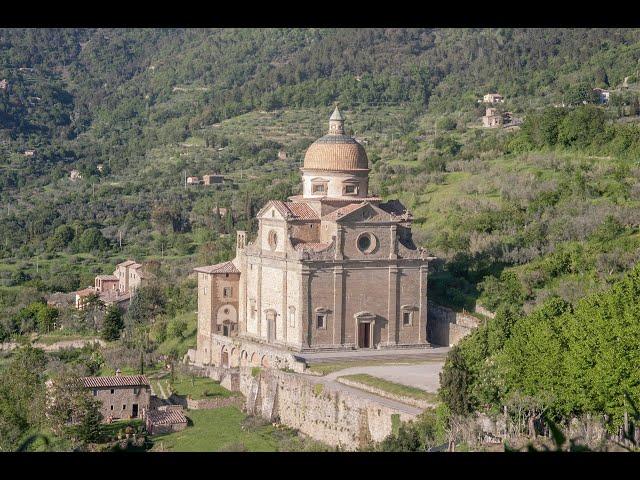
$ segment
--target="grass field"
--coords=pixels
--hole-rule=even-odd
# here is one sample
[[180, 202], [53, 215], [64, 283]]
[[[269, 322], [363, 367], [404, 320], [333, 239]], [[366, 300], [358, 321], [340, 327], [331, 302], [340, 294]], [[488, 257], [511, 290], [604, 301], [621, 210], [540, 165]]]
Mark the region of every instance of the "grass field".
[[233, 393], [222, 387], [216, 382], [209, 378], [199, 377], [178, 376], [173, 384], [173, 391], [178, 395], [185, 396], [189, 396], [193, 399], [199, 399], [211, 397], [228, 397], [233, 395]]
[[364, 384], [387, 392], [396, 395], [408, 397], [420, 400], [435, 402], [437, 401], [437, 395], [417, 388], [400, 384], [376, 377], [366, 374], [355, 374], [338, 377]]
[[241, 444], [248, 451], [277, 451], [278, 439], [274, 434], [277, 430], [271, 425], [261, 426], [244, 430], [241, 425], [246, 416], [238, 409], [233, 406], [210, 410], [191, 410], [186, 414], [193, 424], [182, 431], [156, 437], [152, 437], [154, 444], [153, 451], [166, 451], [184, 452], [188, 451], [199, 452], [212, 452], [226, 450], [242, 449]]

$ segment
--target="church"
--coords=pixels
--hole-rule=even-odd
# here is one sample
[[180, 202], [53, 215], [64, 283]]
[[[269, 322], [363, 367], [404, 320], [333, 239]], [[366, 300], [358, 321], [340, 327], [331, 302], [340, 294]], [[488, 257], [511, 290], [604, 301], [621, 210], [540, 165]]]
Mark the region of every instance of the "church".
[[366, 349], [427, 347], [427, 276], [430, 257], [413, 243], [411, 232], [412, 215], [397, 201], [383, 202], [381, 198], [369, 194], [368, 176], [370, 171], [365, 148], [345, 132], [343, 116], [337, 106], [329, 120], [329, 132], [314, 142], [306, 151], [302, 169], [302, 194], [290, 197], [288, 201], [270, 201], [256, 214], [259, 226], [256, 239], [248, 243], [246, 232], [237, 231], [236, 256], [232, 261], [195, 268], [198, 278], [198, 326], [196, 360], [198, 364], [218, 364], [213, 348], [216, 338], [226, 337], [294, 352], [309, 352]]

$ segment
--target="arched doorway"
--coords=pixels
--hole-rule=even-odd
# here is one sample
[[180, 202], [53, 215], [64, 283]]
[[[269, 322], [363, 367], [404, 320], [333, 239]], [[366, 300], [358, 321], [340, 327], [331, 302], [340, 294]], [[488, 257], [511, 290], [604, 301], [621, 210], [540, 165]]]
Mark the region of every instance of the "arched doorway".
[[229, 366], [229, 354], [225, 347], [223, 348], [221, 356], [221, 365], [226, 368], [230, 367]]
[[235, 334], [235, 325], [237, 325], [237, 310], [232, 304], [225, 304], [218, 308], [216, 319], [216, 333], [226, 336], [231, 336]]
[[265, 368], [269, 368], [270, 365], [268, 357], [266, 355], [262, 357], [261, 362], [261, 366]]

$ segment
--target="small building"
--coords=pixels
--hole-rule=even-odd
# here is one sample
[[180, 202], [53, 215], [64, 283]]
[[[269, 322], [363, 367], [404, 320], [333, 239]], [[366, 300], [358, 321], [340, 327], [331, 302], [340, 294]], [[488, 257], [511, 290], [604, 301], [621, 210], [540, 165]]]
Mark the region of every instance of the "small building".
[[137, 288], [144, 285], [149, 278], [149, 274], [144, 271], [144, 267], [140, 264], [132, 260], [128, 260], [117, 265], [113, 275], [118, 279], [118, 290], [120, 294], [133, 294]]
[[0, 90], [6, 90], [8, 87], [8, 81], [5, 79], [4, 79], [0, 81]]
[[186, 178], [186, 184], [189, 185], [195, 185], [200, 184], [200, 181], [198, 177], [196, 176], [190, 176]]
[[287, 153], [285, 151], [281, 150], [278, 153], [278, 159], [282, 160], [286, 160], [287, 158]]
[[103, 164], [98, 164], [96, 168], [97, 168], [97, 170], [101, 173], [103, 173], [104, 169], [104, 168]]
[[35, 155], [35, 150], [29, 149], [31, 150], [25, 150], [23, 154], [25, 155], [23, 156], [31, 157]]
[[80, 172], [76, 169], [73, 169], [70, 173], [70, 179], [73, 181], [75, 181], [82, 178], [82, 176]]
[[101, 411], [104, 421], [108, 422], [118, 419], [129, 419], [141, 417], [148, 411], [151, 394], [151, 386], [145, 375], [122, 375], [118, 369], [115, 376], [95, 377], [82, 377], [84, 387], [91, 390], [93, 397], [101, 402]]
[[502, 114], [500, 114], [496, 108], [487, 108], [485, 114], [482, 118], [483, 126], [489, 128], [496, 128], [502, 126], [503, 122], [503, 118]]
[[610, 92], [607, 90], [599, 88], [594, 88], [593, 91], [598, 95], [599, 103], [603, 104], [607, 104], [609, 101], [610, 96]]
[[496, 104], [497, 103], [503, 103], [505, 98], [501, 95], [497, 93], [490, 93], [485, 95], [484, 95], [483, 99], [484, 103]]
[[95, 283], [94, 287], [96, 292], [103, 293], [111, 291], [117, 291], [119, 284], [119, 278], [114, 275], [99, 275], [95, 277]]
[[224, 183], [224, 176], [219, 174], [210, 174], [206, 175], [203, 175], [202, 180], [203, 185], [222, 184]]
[[95, 295], [97, 293], [93, 287], [89, 287], [75, 292], [75, 305], [77, 309], [81, 311], [85, 309], [87, 305], [88, 299], [91, 295]]
[[146, 428], [150, 435], [155, 435], [169, 433], [184, 430], [187, 426], [187, 419], [184, 414], [181, 406], [171, 406], [161, 407], [157, 410], [151, 410], [146, 413], [145, 420]]

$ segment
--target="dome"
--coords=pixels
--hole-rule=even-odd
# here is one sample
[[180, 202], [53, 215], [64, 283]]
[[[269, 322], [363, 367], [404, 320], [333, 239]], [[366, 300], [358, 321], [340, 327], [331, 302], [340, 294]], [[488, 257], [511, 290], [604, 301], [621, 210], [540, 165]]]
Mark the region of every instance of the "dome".
[[336, 107], [330, 119], [330, 126], [329, 133], [314, 142], [305, 153], [304, 164], [304, 169], [333, 170], [343, 170], [347, 171], [360, 170], [368, 170], [368, 159], [364, 147], [353, 138], [344, 134], [344, 129], [343, 127], [344, 119], [337, 107]]

